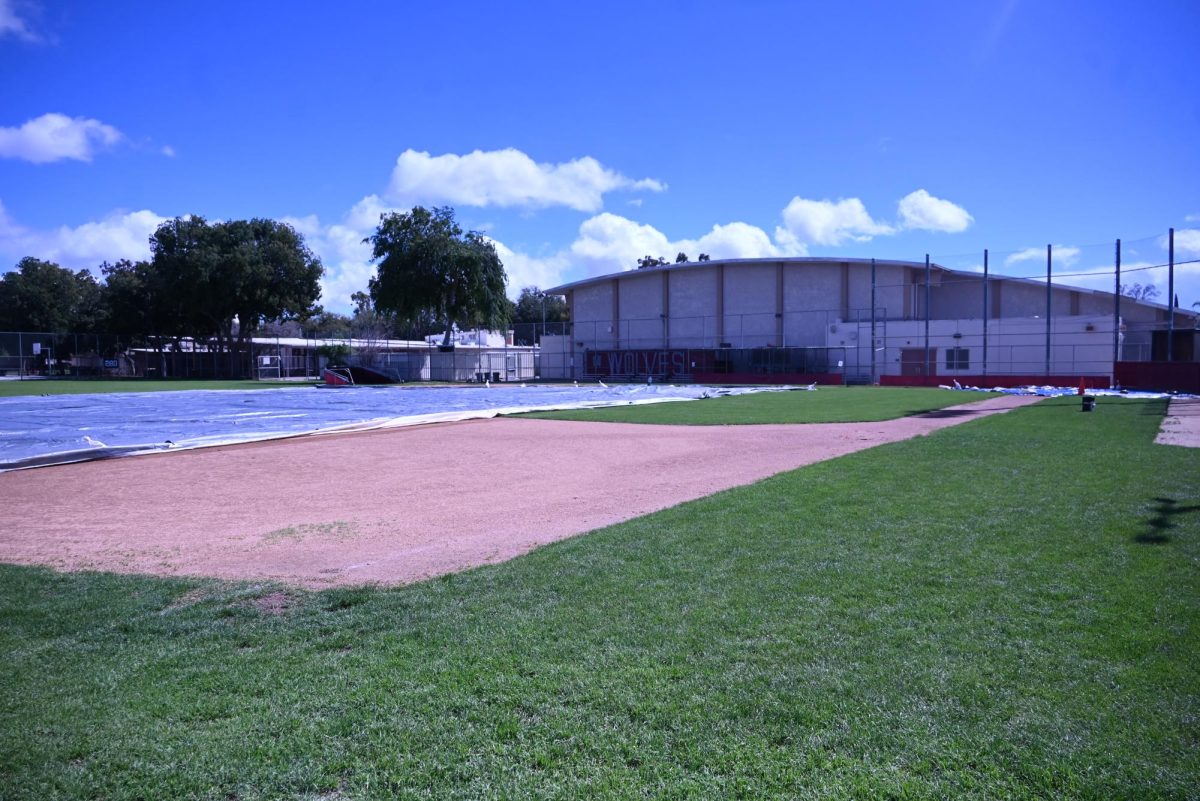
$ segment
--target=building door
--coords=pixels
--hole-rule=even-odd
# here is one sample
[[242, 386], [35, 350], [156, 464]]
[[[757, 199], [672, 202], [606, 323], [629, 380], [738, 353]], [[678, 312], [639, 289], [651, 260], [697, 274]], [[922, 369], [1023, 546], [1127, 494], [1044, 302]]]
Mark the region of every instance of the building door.
[[[901, 376], [924, 376], [926, 364], [925, 348], [901, 348]], [[929, 369], [929, 375], [937, 375], [936, 365], [937, 349], [930, 347], [928, 361]]]

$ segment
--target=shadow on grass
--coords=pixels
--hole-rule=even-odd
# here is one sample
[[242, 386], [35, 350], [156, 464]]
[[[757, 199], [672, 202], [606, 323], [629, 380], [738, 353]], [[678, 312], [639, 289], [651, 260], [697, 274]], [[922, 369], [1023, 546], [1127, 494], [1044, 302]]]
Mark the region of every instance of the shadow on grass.
[[1169, 402], [1169, 398], [1159, 398], [1155, 399], [1151, 399], [1144, 403], [1139, 410], [1139, 414], [1143, 415], [1163, 417], [1167, 414]]
[[936, 419], [941, 418], [952, 418], [974, 416], [980, 414], [980, 410], [960, 409], [956, 410], [952, 409], [939, 409], [917, 412], [909, 412], [904, 416], [914, 416], [924, 418]]
[[1179, 506], [1175, 499], [1158, 497], [1154, 499], [1156, 504], [1154, 516], [1147, 521], [1145, 530], [1137, 534], [1134, 538], [1136, 542], [1144, 544], [1164, 544], [1170, 541], [1169, 531], [1175, 526], [1175, 517], [1193, 512], [1200, 511], [1200, 504]]

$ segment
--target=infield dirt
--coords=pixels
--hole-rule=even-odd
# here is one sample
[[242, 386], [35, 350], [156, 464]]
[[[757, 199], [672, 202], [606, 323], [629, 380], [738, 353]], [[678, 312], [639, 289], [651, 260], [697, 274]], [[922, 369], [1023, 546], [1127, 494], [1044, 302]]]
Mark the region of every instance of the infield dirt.
[[1037, 397], [1003, 396], [913, 417], [874, 423], [735, 426], [657, 426], [506, 418], [343, 435], [320, 436], [83, 463], [0, 474], [6, 517], [0, 537], [0, 561], [78, 570], [277, 581], [311, 588], [372, 583], [402, 584], [512, 558], [543, 545], [805, 465], [1037, 402]]

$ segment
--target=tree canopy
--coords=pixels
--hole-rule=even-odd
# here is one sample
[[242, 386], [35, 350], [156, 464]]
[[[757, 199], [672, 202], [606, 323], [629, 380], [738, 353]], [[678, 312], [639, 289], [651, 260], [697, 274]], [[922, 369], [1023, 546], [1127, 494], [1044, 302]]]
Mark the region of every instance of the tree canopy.
[[[515, 344], [530, 345], [539, 342], [541, 335], [546, 332], [542, 327], [544, 322], [548, 327], [552, 324], [568, 322], [570, 318], [569, 308], [563, 296], [543, 293], [537, 286], [523, 287], [511, 311], [511, 319], [515, 329]], [[554, 326], [551, 330], [561, 332], [562, 326]]]
[[395, 314], [399, 319], [416, 321], [429, 316], [438, 321], [445, 333], [443, 344], [448, 345], [454, 328], [499, 328], [507, 323], [508, 305], [505, 295], [506, 276], [503, 265], [493, 244], [478, 232], [462, 230], [455, 220], [453, 209], [447, 207], [428, 209], [419, 206], [406, 213], [393, 212], [382, 216], [375, 233], [363, 241], [372, 245], [372, 258], [378, 262], [377, 275], [370, 280], [369, 293], [377, 311]]
[[1159, 293], [1157, 287], [1152, 284], [1141, 285], [1139, 282], [1131, 285], [1121, 284], [1119, 288], [1120, 294], [1134, 299], [1140, 301], [1151, 301], [1157, 297]]
[[666, 266], [668, 263], [666, 259], [662, 257], [655, 257], [647, 255], [637, 260], [638, 265], [638, 269], [652, 268], [662, 266]]
[[26, 256], [17, 265], [16, 269], [4, 274], [0, 281], [0, 330], [47, 332], [92, 332], [101, 324], [103, 316], [101, 287], [88, 270], [75, 273], [54, 263]]
[[537, 286], [530, 286], [522, 288], [513, 312], [512, 322], [517, 323], [565, 322], [569, 320], [569, 307], [562, 296], [543, 293]]
[[237, 319], [237, 340], [244, 340], [266, 320], [308, 316], [314, 312], [323, 268], [296, 231], [286, 224], [266, 219], [239, 220], [212, 224], [196, 216], [163, 222], [150, 239], [152, 258], [146, 289], [161, 324], [196, 333], [210, 333], [226, 344], [232, 340]]

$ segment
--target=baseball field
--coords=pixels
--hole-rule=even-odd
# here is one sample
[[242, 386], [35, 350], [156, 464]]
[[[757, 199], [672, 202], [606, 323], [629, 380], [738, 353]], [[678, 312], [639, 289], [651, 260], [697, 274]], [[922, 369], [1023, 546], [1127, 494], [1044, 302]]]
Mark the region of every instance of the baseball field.
[[603, 409], [572, 420], [512, 418], [171, 453], [0, 474], [5, 527], [0, 537], [0, 798], [1194, 798], [1200, 771], [1200, 449], [1155, 444], [1168, 401], [1104, 398], [1086, 415], [1075, 398], [964, 401], [963, 393], [874, 389], [715, 399], [645, 408], [646, 416], [605, 423]]

